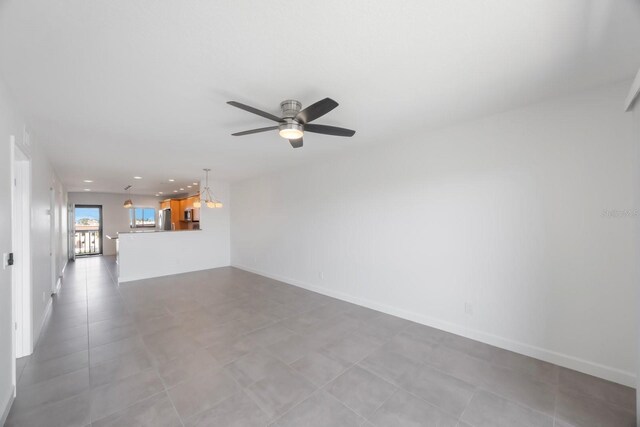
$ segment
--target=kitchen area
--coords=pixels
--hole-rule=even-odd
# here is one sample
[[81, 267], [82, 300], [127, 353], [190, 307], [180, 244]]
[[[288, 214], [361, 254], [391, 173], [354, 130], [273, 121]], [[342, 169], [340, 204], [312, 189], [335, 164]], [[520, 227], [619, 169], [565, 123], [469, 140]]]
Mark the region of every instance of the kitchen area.
[[[228, 224], [228, 210], [222, 209], [223, 205], [219, 200], [216, 205], [200, 199], [200, 194], [159, 200], [156, 209], [155, 227], [147, 220], [143, 207], [137, 210], [133, 207], [134, 217], [132, 224], [136, 225], [128, 230], [119, 231], [115, 237], [117, 250], [118, 279], [120, 283], [161, 276], [211, 268], [229, 262], [226, 258], [220, 262], [212, 264], [215, 259], [215, 251], [210, 250], [221, 242], [228, 242], [228, 231], [223, 228], [217, 228], [216, 223]], [[220, 235], [216, 230], [224, 230], [224, 235]]]
[[116, 256], [118, 283], [131, 282], [144, 279], [212, 268], [229, 265], [230, 261], [229, 249], [230, 227], [229, 210], [221, 200], [228, 198], [228, 185], [220, 184], [218, 190], [220, 199], [210, 197], [206, 194], [176, 194], [172, 197], [165, 197], [111, 193], [87, 192], [69, 192], [69, 212], [76, 212], [76, 207], [91, 206], [100, 214], [90, 218], [71, 218], [70, 245], [74, 245], [74, 256]]

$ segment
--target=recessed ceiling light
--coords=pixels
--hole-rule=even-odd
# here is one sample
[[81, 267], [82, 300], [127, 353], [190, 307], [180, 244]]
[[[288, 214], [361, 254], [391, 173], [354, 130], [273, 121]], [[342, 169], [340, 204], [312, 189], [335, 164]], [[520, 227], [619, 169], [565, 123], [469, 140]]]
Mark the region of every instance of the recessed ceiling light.
[[184, 191], [184, 188], [180, 188], [180, 191]]
[[177, 190], [173, 190], [174, 193], [177, 193], [179, 191]]
[[137, 180], [141, 180], [143, 178], [140, 176], [134, 176], [133, 178]]
[[198, 183], [196, 182], [191, 183], [194, 185], [198, 185]]
[[93, 183], [93, 180], [87, 179], [83, 180], [84, 183]]
[[174, 179], [168, 179], [169, 182], [173, 182], [176, 180]]
[[187, 188], [192, 188], [192, 186], [190, 185], [188, 185]]
[[160, 191], [159, 194], [162, 195], [163, 193], [164, 192]]
[[160, 196], [160, 194], [155, 194], [156, 197]]
[[85, 189], [83, 190], [85, 191], [90, 191], [92, 190], [87, 188]]

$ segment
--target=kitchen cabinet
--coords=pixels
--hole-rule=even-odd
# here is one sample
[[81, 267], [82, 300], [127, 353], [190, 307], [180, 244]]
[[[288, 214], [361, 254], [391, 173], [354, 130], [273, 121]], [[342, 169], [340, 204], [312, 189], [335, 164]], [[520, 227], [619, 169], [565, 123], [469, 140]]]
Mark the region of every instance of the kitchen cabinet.
[[[185, 211], [191, 209], [200, 209], [193, 207], [193, 203], [199, 199], [199, 195], [196, 195], [185, 198], [177, 199], [168, 199], [160, 202], [160, 209], [171, 209], [171, 218], [172, 228], [175, 230], [188, 230], [199, 229], [199, 221], [187, 220], [185, 218]], [[199, 214], [194, 217], [199, 219]]]

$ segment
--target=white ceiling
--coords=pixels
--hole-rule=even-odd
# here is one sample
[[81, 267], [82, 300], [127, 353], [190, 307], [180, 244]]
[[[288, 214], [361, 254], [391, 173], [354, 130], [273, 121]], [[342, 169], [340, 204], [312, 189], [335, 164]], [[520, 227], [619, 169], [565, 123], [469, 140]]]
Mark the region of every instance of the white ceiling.
[[[401, 144], [402, 140], [419, 138], [422, 131], [528, 104], [546, 98], [631, 77], [640, 65], [640, 3], [636, 0], [428, 1], [424, 0], [222, 1], [200, 0], [0, 0], [0, 73], [27, 116], [35, 139], [46, 146], [59, 175], [70, 191], [87, 188], [82, 179], [93, 179], [92, 191], [120, 191], [128, 183], [135, 184], [136, 193], [168, 192], [179, 187], [165, 182], [173, 177], [181, 187], [200, 177], [202, 167], [212, 167], [215, 179], [236, 180], [382, 143]], [[278, 114], [280, 100], [294, 98], [306, 105], [328, 96], [341, 103], [338, 108], [316, 122], [357, 129], [353, 139], [307, 134], [304, 148], [295, 150], [275, 132], [241, 137], [229, 136], [232, 132], [272, 125], [269, 121], [224, 104], [232, 99]], [[134, 182], [133, 174], [145, 178]]]

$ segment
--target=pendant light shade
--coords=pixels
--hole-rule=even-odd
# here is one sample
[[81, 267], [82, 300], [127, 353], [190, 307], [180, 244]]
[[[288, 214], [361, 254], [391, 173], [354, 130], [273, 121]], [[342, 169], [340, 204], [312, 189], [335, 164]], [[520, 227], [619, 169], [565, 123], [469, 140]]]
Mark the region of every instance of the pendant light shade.
[[[206, 177], [205, 186], [200, 195], [202, 200], [208, 208], [222, 208], [223, 204], [213, 195], [209, 186], [208, 179], [209, 173], [211, 169], [202, 169], [206, 172]], [[193, 206], [196, 207], [200, 207], [203, 203], [200, 201], [196, 201]]]
[[128, 198], [129, 199], [125, 200], [123, 207], [128, 209], [133, 207], [133, 203], [131, 197], [130, 188], [131, 190], [132, 185], [127, 185], [129, 186], [125, 187], [125, 190], [128, 191]]

